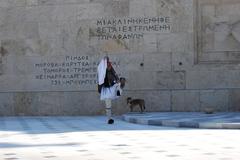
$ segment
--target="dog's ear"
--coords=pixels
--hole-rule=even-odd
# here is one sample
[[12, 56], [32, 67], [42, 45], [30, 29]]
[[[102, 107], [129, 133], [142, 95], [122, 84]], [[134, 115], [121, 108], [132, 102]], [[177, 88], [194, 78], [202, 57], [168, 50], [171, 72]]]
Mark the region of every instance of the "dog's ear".
[[132, 97], [129, 97], [125, 100], [127, 100], [127, 104], [130, 102], [131, 98]]

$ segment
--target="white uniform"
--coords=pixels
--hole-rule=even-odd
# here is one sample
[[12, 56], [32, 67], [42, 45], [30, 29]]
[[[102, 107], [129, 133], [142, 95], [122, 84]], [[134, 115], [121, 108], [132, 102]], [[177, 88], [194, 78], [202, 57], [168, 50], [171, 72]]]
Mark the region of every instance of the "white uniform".
[[112, 99], [111, 100], [118, 98], [120, 96], [117, 96], [117, 91], [121, 92], [120, 93], [121, 96], [122, 90], [120, 87], [120, 83], [117, 83], [112, 86], [110, 87], [102, 87], [100, 98], [100, 100]]
[[[120, 87], [120, 83], [117, 83], [110, 87], [102, 87], [100, 96], [100, 100], [104, 100], [105, 102], [106, 116], [107, 114], [108, 120], [112, 119], [112, 114], [111, 110], [112, 106], [112, 100], [117, 98], [120, 96], [117, 96], [117, 91], [119, 91], [121, 96], [122, 90]], [[101, 85], [105, 82], [104, 81], [106, 75], [107, 63], [107, 59], [105, 58], [103, 58], [99, 64], [98, 67], [98, 84]]]

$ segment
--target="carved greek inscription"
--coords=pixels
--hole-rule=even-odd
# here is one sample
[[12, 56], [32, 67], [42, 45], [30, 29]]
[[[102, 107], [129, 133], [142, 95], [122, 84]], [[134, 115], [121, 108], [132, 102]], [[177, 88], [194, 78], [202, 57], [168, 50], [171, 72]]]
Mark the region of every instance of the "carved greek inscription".
[[135, 18], [122, 18], [104, 19], [100, 19], [96, 21], [96, 28], [92, 30], [91, 28], [91, 36], [97, 36], [99, 40], [118, 39], [122, 40], [127, 39], [139, 39], [144, 37], [144, 33], [169, 33], [171, 30], [171, 22], [170, 17], [165, 16], [167, 17], [151, 17], [145, 18], [147, 17]]
[[[47, 81], [50, 85], [57, 86], [61, 85], [62, 86], [83, 86], [96, 85], [97, 83], [97, 68], [98, 62], [90, 60], [89, 56], [67, 56], [61, 61], [63, 62], [49, 62], [35, 63], [34, 67], [39, 70], [40, 74], [35, 75], [35, 79], [43, 81]], [[119, 62], [113, 62], [114, 65], [118, 65], [121, 63]]]

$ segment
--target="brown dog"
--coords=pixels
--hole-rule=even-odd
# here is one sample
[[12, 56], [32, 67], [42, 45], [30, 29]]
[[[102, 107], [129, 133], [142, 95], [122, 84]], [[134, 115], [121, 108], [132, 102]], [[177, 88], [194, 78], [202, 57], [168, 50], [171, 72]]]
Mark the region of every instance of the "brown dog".
[[133, 107], [138, 106], [140, 107], [141, 113], [143, 113], [145, 109], [145, 101], [142, 99], [133, 99], [130, 97], [128, 97], [127, 100], [127, 104], [129, 105], [131, 112], [133, 111]]

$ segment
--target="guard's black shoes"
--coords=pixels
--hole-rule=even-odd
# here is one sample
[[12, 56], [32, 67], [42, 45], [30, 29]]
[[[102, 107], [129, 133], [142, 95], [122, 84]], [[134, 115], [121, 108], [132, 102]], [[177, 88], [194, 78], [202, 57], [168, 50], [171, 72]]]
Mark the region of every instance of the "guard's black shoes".
[[113, 124], [114, 122], [114, 120], [113, 119], [109, 119], [108, 122], [108, 124]]
[[117, 92], [117, 96], [121, 96], [121, 94], [119, 90]]

